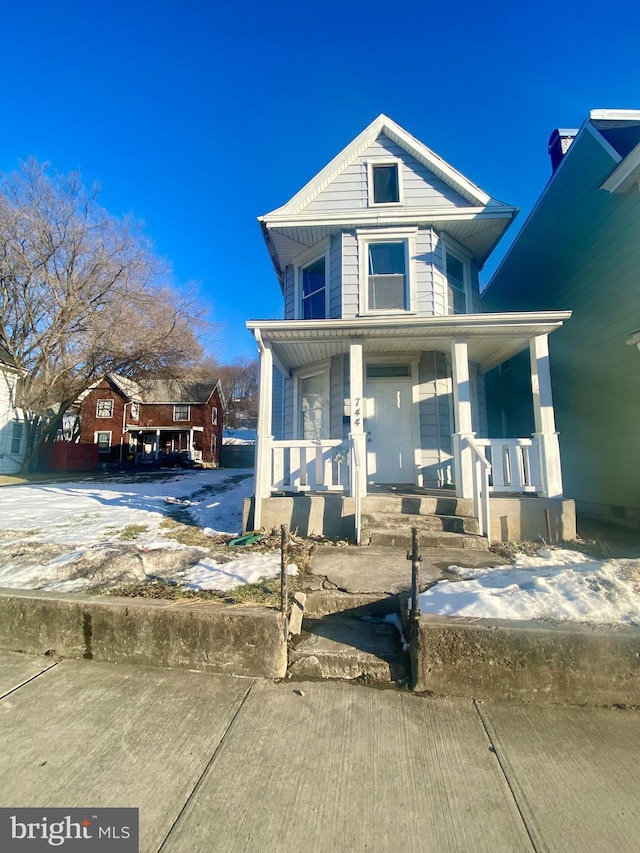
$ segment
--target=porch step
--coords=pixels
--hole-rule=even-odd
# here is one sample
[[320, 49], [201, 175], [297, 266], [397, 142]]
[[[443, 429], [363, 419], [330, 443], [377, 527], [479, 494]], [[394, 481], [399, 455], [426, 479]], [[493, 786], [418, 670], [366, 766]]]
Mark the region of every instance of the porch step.
[[437, 514], [429, 515], [394, 512], [383, 513], [379, 512], [363, 512], [361, 524], [362, 529], [392, 528], [405, 531], [412, 527], [416, 527], [425, 532], [441, 532], [477, 534], [479, 529], [478, 520], [472, 516], [443, 515]]
[[382, 615], [373, 613], [359, 617], [344, 613], [335, 613], [319, 619], [304, 619], [302, 633], [289, 652], [288, 678], [295, 680], [306, 680], [310, 678], [341, 680], [357, 680], [369, 683], [405, 685], [410, 681], [410, 662], [408, 653], [403, 651], [400, 633], [394, 625], [385, 621]]
[[434, 515], [474, 517], [474, 505], [471, 499], [458, 498], [454, 495], [429, 495], [407, 494], [397, 495], [389, 494], [369, 495], [362, 498], [362, 513], [398, 513], [414, 515]]
[[[488, 551], [489, 545], [486, 538], [475, 534], [461, 533], [428, 531], [422, 530], [419, 535], [420, 548], [478, 550]], [[382, 546], [409, 550], [411, 546], [411, 532], [410, 527], [416, 525], [412, 523], [412, 516], [406, 516], [407, 521], [401, 529], [385, 528], [362, 528], [361, 539], [362, 546]]]

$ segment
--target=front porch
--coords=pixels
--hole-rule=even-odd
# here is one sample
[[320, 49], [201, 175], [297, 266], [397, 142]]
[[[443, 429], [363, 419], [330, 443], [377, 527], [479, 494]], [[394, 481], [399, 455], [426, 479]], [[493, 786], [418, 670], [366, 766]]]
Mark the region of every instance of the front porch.
[[[415, 488], [428, 496], [436, 488], [471, 502], [479, 534], [487, 539], [542, 538], [567, 539], [575, 535], [575, 515], [571, 523], [572, 502], [563, 501], [559, 447], [554, 418], [547, 335], [563, 323], [569, 312], [544, 312], [537, 314], [447, 316], [423, 319], [249, 323], [259, 344], [261, 393], [256, 453], [256, 490], [252, 514], [244, 523], [256, 529], [284, 522], [301, 531], [345, 536], [361, 544], [363, 503], [371, 491], [386, 485], [405, 495]], [[477, 431], [481, 375], [526, 348], [530, 349], [531, 389], [535, 429], [529, 437], [491, 438]], [[302, 388], [289, 407], [294, 437], [274, 438], [272, 399], [274, 365], [286, 379]], [[303, 398], [310, 366], [328, 364], [342, 357], [342, 380], [334, 381], [333, 367], [326, 369], [326, 385], [332, 389], [315, 408]], [[425, 364], [432, 355], [439, 421], [431, 427], [423, 405], [426, 398]], [[338, 419], [323, 410], [344, 403], [344, 416]], [[445, 367], [445, 375], [437, 376], [436, 355]], [[332, 436], [321, 434], [330, 422]], [[313, 436], [305, 434], [309, 426], [317, 431]], [[312, 393], [321, 397], [317, 382]], [[539, 514], [542, 524], [529, 520]], [[451, 426], [446, 430], [443, 410]]]

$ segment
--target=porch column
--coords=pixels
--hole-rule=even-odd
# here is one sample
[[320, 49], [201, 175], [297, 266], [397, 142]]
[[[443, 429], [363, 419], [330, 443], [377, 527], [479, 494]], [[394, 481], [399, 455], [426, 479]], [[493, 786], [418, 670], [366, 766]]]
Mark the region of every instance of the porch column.
[[349, 350], [350, 382], [350, 437], [353, 443], [355, 459], [359, 462], [357, 470], [352, 471], [351, 496], [365, 496], [367, 487], [366, 472], [366, 437], [364, 429], [363, 365], [363, 351], [362, 344], [350, 343]]
[[548, 342], [548, 334], [533, 337], [530, 341], [531, 381], [532, 387], [535, 428], [533, 438], [537, 441], [539, 450], [540, 479], [542, 487], [542, 497], [562, 497], [563, 492], [558, 435], [556, 429], [551, 384]]
[[189, 452], [191, 453], [191, 457], [193, 460], [194, 444], [194, 432], [193, 428], [190, 428], [189, 433]]
[[473, 463], [471, 449], [465, 446], [464, 439], [468, 437], [473, 438], [470, 385], [469, 376], [468, 349], [466, 340], [454, 339], [451, 346], [452, 368], [452, 377], [455, 431], [452, 437], [455, 469], [456, 496], [464, 498], [473, 498]]
[[259, 405], [256, 443], [254, 529], [261, 529], [262, 500], [270, 496], [271, 489], [272, 449], [272, 401], [273, 379], [273, 355], [270, 345], [259, 340], [260, 367], [259, 382]]
[[160, 429], [156, 429], [155, 452], [155, 459], [158, 460], [160, 456], [160, 443], [161, 431]]

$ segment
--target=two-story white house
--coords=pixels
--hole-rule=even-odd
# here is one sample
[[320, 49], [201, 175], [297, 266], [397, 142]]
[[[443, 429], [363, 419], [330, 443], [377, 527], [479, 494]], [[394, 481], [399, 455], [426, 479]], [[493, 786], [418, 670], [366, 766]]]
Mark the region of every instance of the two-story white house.
[[[300, 531], [349, 536], [359, 541], [362, 502], [371, 491], [438, 492], [474, 499], [481, 533], [496, 539], [546, 534], [544, 507], [551, 510], [554, 538], [567, 538], [576, 531], [574, 509], [562, 501], [562, 479], [550, 384], [547, 337], [570, 316], [570, 311], [480, 314], [478, 272], [518, 211], [491, 197], [386, 116], [382, 114], [286, 204], [259, 219], [284, 299], [284, 320], [247, 322], [260, 353], [260, 405], [257, 442], [255, 499], [245, 516], [245, 527], [257, 529], [287, 522]], [[536, 433], [521, 439], [492, 441], [488, 436], [483, 374], [527, 347], [531, 354], [531, 390], [536, 418]], [[532, 495], [547, 503], [535, 505]]]

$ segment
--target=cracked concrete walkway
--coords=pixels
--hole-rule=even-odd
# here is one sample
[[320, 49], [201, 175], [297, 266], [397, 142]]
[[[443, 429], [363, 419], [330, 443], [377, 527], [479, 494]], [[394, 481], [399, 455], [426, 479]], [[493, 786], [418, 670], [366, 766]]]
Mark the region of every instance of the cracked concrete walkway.
[[34, 657], [0, 651], [0, 806], [127, 806], [140, 808], [141, 853], [210, 851], [381, 851], [504, 851], [636, 851], [640, 834], [640, 786], [636, 775], [640, 756], [640, 714], [632, 711], [520, 705], [431, 698], [343, 683], [276, 683], [191, 672]]

